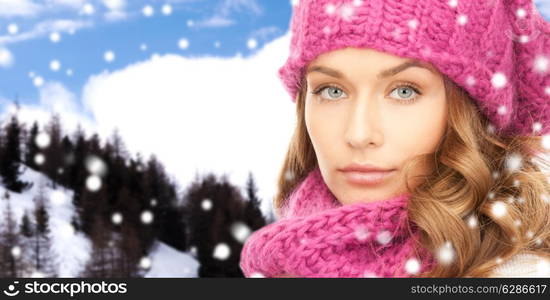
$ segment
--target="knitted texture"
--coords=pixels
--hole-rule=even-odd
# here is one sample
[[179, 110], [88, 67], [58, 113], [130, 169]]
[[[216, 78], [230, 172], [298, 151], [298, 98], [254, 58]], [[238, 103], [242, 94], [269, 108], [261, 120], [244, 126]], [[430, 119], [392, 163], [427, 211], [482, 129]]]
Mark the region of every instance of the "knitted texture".
[[431, 63], [442, 73], [468, 92], [480, 110], [491, 122], [492, 128], [502, 135], [542, 135], [550, 132], [550, 25], [538, 12], [532, 0], [486, 0], [482, 1], [448, 0], [301, 0], [294, 6], [290, 25], [291, 33], [290, 55], [283, 66], [278, 70], [278, 74], [294, 103], [307, 65], [320, 54], [345, 47], [369, 48], [399, 56]]
[[240, 266], [246, 277], [278, 277], [284, 275], [299, 277], [411, 277], [432, 267], [435, 261], [430, 252], [422, 247], [415, 249], [415, 240], [419, 240], [418, 228], [408, 222], [407, 205], [411, 195], [407, 193], [386, 199], [343, 205], [335, 198], [326, 185], [317, 166], [302, 181], [288, 198], [278, 220], [252, 233], [245, 242], [241, 254]]

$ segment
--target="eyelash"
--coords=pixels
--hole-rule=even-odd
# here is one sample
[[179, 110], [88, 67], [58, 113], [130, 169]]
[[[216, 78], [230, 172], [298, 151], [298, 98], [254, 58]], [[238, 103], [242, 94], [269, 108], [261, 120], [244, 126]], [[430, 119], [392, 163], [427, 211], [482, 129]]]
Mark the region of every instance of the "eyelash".
[[[420, 88], [415, 84], [411, 82], [402, 82], [393, 87], [391, 91], [393, 91], [398, 88], [402, 87], [406, 87], [412, 89], [417, 95], [416, 97], [406, 100], [396, 100], [393, 98], [395, 101], [401, 104], [411, 104], [415, 103], [422, 94], [422, 92], [420, 92]], [[324, 89], [329, 88], [334, 88], [342, 90], [341, 88], [335, 85], [327, 84], [329, 85], [323, 85], [320, 87], [311, 92], [311, 94], [315, 95], [319, 95]], [[321, 97], [319, 97], [321, 102], [330, 101], [335, 101], [333, 100], [328, 100]]]

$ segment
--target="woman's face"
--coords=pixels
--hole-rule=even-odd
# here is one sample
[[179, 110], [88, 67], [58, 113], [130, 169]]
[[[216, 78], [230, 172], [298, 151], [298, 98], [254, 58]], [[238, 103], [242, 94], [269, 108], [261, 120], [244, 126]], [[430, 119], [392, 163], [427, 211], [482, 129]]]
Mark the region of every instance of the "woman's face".
[[[433, 66], [409, 59], [371, 49], [345, 48], [322, 54], [309, 64], [306, 75], [307, 83], [307, 94], [305, 100], [305, 120], [307, 129], [314, 148], [322, 175], [329, 189], [342, 204], [371, 201], [388, 198], [406, 192], [404, 173], [402, 168], [406, 162], [416, 155], [434, 153], [445, 131], [447, 120], [447, 103], [442, 75]], [[391, 170], [381, 181], [364, 181], [364, 173], [343, 172], [338, 170], [354, 163], [362, 165], [369, 164], [379, 168]], [[428, 175], [432, 170], [433, 164], [416, 167], [410, 175]], [[413, 187], [421, 183], [417, 180], [408, 182]], [[376, 173], [371, 173], [370, 177], [377, 177]]]

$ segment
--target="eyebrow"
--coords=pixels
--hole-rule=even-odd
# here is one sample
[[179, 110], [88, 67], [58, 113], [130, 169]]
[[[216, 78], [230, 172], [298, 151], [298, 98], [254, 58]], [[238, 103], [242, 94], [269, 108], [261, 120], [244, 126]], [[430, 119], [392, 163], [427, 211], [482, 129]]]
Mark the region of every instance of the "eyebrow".
[[[426, 69], [435, 74], [436, 74], [435, 70], [429, 65], [417, 60], [409, 60], [395, 67], [385, 70], [384, 70], [377, 75], [377, 79], [383, 79], [388, 77], [393, 76], [409, 68], [414, 67], [418, 67]], [[327, 67], [321, 66], [312, 66], [307, 69], [306, 75], [312, 72], [318, 72], [337, 78], [341, 79], [346, 77], [342, 73], [336, 70]]]

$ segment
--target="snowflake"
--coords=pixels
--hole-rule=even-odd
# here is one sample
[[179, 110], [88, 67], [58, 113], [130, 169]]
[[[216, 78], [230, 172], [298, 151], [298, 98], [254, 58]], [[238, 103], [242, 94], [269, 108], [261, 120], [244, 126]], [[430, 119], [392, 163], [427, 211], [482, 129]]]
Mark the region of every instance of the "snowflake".
[[140, 50], [142, 51], [146, 51], [148, 47], [147, 48], [147, 44], [143, 43], [140, 45]]
[[153, 16], [154, 12], [154, 8], [152, 6], [148, 5], [147, 5], [145, 6], [144, 6], [142, 10], [142, 14], [146, 17], [149, 17]]
[[173, 10], [172, 6], [169, 4], [164, 4], [162, 7], [162, 13], [167, 16], [172, 14]]
[[46, 148], [50, 145], [51, 141], [50, 135], [48, 133], [44, 132], [39, 132], [35, 138], [35, 141], [34, 141], [37, 146], [42, 149]]
[[472, 229], [477, 227], [478, 225], [478, 220], [476, 216], [475, 215], [471, 215], [468, 219], [468, 222], [467, 223], [470, 228], [472, 228]]
[[521, 8], [520, 8], [516, 10], [516, 14], [518, 17], [519, 18], [524, 18], [527, 14], [525, 9]]
[[505, 115], [507, 113], [507, 109], [506, 106], [502, 105], [501, 104], [498, 108], [497, 113], [501, 115]]
[[213, 205], [212, 201], [210, 199], [206, 198], [201, 202], [201, 206], [203, 210], [207, 211], [211, 209]]
[[218, 244], [217, 244], [214, 250], [213, 257], [219, 260], [225, 260], [230, 256], [231, 252], [231, 251], [228, 245], [224, 243], [220, 243]]
[[73, 70], [71, 69], [67, 69], [66, 74], [66, 75], [70, 77], [71, 76], [73, 75]]
[[244, 243], [251, 233], [250, 229], [247, 225], [242, 222], [239, 221], [232, 224], [231, 229], [232, 234], [235, 239], [242, 243]]
[[522, 167], [523, 163], [523, 159], [522, 158], [519, 154], [512, 154], [506, 157], [506, 165], [507, 169], [511, 172], [514, 172], [518, 170]]
[[150, 224], [153, 220], [153, 213], [151, 211], [147, 210], [146, 210], [142, 212], [141, 217], [141, 221], [145, 224]]
[[405, 269], [407, 273], [412, 274], [417, 274], [420, 270], [420, 263], [418, 259], [414, 258], [409, 258], [411, 259], [408, 259], [405, 265]]
[[507, 209], [506, 204], [501, 201], [497, 201], [493, 203], [492, 206], [491, 210], [493, 215], [498, 218], [503, 216], [507, 213]]
[[364, 272], [363, 277], [366, 278], [378, 278], [379, 276], [375, 273], [371, 271], [368, 270]]
[[17, 24], [13, 23], [12, 23], [8, 25], [7, 29], [9, 34], [14, 35], [18, 33], [19, 29]]
[[533, 123], [532, 127], [533, 133], [537, 133], [541, 131], [543, 127], [542, 123], [538, 122], [534, 122], [536, 123]]
[[88, 3], [87, 5], [86, 3], [82, 9], [81, 14], [87, 15], [91, 15], [94, 14], [95, 10], [94, 6]]
[[113, 223], [118, 225], [119, 224], [122, 222], [123, 218], [122, 214], [118, 212], [114, 212], [116, 213], [113, 213], [111, 219]]
[[457, 19], [458, 24], [462, 26], [466, 24], [468, 20], [468, 17], [466, 15], [462, 14], [458, 16]]
[[152, 263], [151, 259], [149, 257], [145, 256], [140, 259], [139, 266], [143, 269], [149, 269], [151, 267]]
[[469, 75], [466, 79], [466, 83], [467, 85], [472, 86], [476, 84], [476, 82], [475, 78], [471, 75]]
[[101, 188], [102, 182], [100, 177], [96, 175], [90, 175], [92, 176], [88, 176], [86, 180], [86, 186], [89, 191], [95, 192], [99, 190]]
[[54, 72], [55, 72], [59, 71], [61, 67], [61, 62], [60, 64], [59, 60], [52, 60], [50, 63], [50, 69]]
[[156, 206], [157, 202], [157, 201], [154, 197], [150, 202], [151, 206]]
[[449, 6], [453, 8], [456, 8], [458, 4], [458, 0], [450, 0], [448, 3]]
[[107, 170], [107, 166], [103, 160], [97, 156], [93, 155], [90, 155], [86, 157], [85, 161], [85, 165], [88, 172], [94, 175], [103, 176], [106, 174]]
[[44, 83], [44, 79], [40, 76], [36, 76], [33, 81], [33, 84], [37, 87], [41, 87]]
[[325, 8], [325, 12], [330, 15], [334, 14], [336, 10], [336, 6], [333, 4], [327, 4]]
[[178, 42], [178, 47], [183, 50], [187, 49], [189, 46], [189, 41], [187, 39], [183, 38], [181, 38]]
[[19, 246], [16, 246], [12, 247], [11, 251], [11, 255], [16, 258], [20, 257], [21, 255], [22, 250], [21, 249]]
[[376, 238], [378, 242], [379, 243], [383, 245], [387, 244], [392, 240], [392, 236], [390, 232], [386, 230], [383, 230], [378, 233]]
[[360, 227], [357, 227], [354, 233], [357, 240], [362, 241], [363, 241], [366, 239], [370, 236], [370, 231], [369, 233], [368, 229], [363, 226], [358, 226]]
[[194, 21], [192, 20], [188, 20], [187, 19], [186, 24], [188, 27], [193, 27], [194, 25]]
[[517, 219], [515, 221], [514, 219], [514, 224], [516, 227], [520, 227], [521, 225], [521, 220]]
[[247, 47], [252, 50], [256, 48], [258, 44], [256, 39], [255, 39], [252, 38], [247, 41]]
[[540, 73], [546, 73], [548, 70], [549, 64], [549, 60], [547, 57], [540, 55], [536, 57], [534, 63], [534, 70]]
[[38, 165], [42, 165], [45, 161], [45, 156], [41, 153], [39, 153], [35, 155], [34, 160], [35, 164]]
[[104, 53], [104, 60], [109, 63], [113, 62], [115, 59], [115, 53], [111, 50], [109, 50]]
[[493, 87], [498, 89], [503, 87], [507, 84], [507, 80], [506, 75], [500, 72], [496, 72], [492, 77], [491, 82], [493, 86]]
[[546, 86], [544, 91], [546, 95], [549, 95], [550, 97], [550, 86]]
[[453, 248], [450, 242], [448, 240], [445, 244], [438, 249], [437, 256], [438, 261], [443, 264], [447, 264], [451, 263], [454, 259], [455, 257], [455, 253]]
[[414, 19], [408, 21], [408, 25], [411, 29], [415, 29], [417, 28], [419, 23], [418, 20]]
[[57, 43], [61, 40], [61, 36], [59, 32], [52, 32], [49, 36], [49, 37], [51, 41], [51, 42], [56, 43]]

